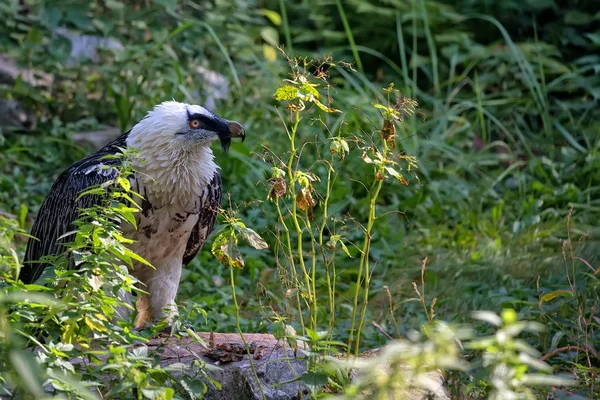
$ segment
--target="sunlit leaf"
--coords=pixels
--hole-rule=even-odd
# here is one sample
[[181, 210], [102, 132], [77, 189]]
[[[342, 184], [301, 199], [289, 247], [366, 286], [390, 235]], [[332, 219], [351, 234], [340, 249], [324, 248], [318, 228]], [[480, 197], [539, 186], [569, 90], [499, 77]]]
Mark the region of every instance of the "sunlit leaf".
[[277, 52], [275, 48], [267, 44], [263, 44], [262, 48], [263, 52], [263, 56], [265, 60], [271, 62], [276, 61], [277, 57]]
[[89, 328], [93, 331], [105, 332], [107, 330], [105, 326], [101, 323], [93, 320], [88, 316], [87, 315], [84, 317], [84, 321]]
[[261, 14], [268, 18], [273, 24], [278, 26], [281, 25], [282, 19], [281, 21], [281, 17], [279, 13], [275, 11], [266, 9], [260, 9], [259, 12]]
[[275, 100], [280, 101], [288, 101], [296, 99], [298, 94], [298, 88], [294, 86], [290, 85], [286, 85], [279, 88], [278, 88], [273, 96]]
[[125, 191], [129, 192], [131, 188], [131, 184], [129, 180], [123, 177], [119, 177], [117, 180], [117, 181], [119, 184]]
[[541, 304], [545, 302], [550, 301], [560, 296], [563, 297], [573, 297], [573, 292], [569, 290], [556, 290], [549, 293], [542, 295], [539, 302]]

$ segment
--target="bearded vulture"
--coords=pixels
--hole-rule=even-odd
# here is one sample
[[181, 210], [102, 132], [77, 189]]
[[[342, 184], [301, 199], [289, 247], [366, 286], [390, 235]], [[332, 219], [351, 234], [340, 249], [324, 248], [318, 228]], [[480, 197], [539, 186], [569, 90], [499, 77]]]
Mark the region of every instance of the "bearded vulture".
[[73, 222], [77, 219], [80, 209], [89, 208], [102, 200], [97, 196], [86, 195], [77, 200], [79, 194], [85, 190], [102, 184], [116, 177], [115, 170], [103, 166], [118, 165], [122, 159], [104, 157], [121, 152], [119, 148], [136, 148], [142, 161], [134, 161], [134, 173], [130, 178], [132, 188], [144, 198], [140, 202], [141, 212], [136, 215], [137, 229], [127, 222], [120, 227], [126, 237], [135, 241], [128, 247], [153, 265], [154, 269], [134, 261], [130, 273], [145, 285], [144, 290], [149, 293], [138, 295], [136, 327], [141, 329], [148, 323], [154, 323], [165, 317], [170, 324], [177, 311], [174, 303], [182, 270], [196, 255], [213, 229], [222, 195], [221, 177], [209, 145], [219, 139], [226, 152], [233, 137], [245, 138], [245, 131], [239, 123], [221, 118], [200, 106], [168, 101], [158, 105], [128, 132], [98, 151], [73, 164], [59, 176], [42, 205], [31, 232], [34, 239], [29, 240], [19, 278], [25, 283], [34, 283], [49, 264], [38, 261], [44, 256], [61, 254], [65, 249], [63, 236], [75, 229]]

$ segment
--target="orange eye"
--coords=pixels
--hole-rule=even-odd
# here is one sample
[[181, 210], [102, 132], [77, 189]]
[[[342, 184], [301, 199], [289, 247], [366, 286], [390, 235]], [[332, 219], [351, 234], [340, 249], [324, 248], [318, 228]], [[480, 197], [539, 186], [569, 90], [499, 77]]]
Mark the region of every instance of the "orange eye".
[[199, 120], [198, 119], [194, 119], [189, 122], [189, 124], [190, 128], [195, 129], [199, 128], [200, 126], [201, 125]]

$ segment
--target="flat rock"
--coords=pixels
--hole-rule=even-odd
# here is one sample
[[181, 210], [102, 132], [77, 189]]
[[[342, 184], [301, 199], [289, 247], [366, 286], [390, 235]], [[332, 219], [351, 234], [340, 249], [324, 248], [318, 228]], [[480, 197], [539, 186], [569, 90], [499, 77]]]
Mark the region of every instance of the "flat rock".
[[[210, 384], [205, 399], [213, 400], [230, 399], [246, 400], [263, 399], [257, 380], [259, 380], [266, 399], [279, 400], [301, 398], [303, 394], [308, 394], [308, 387], [298, 379], [306, 369], [306, 359], [301, 353], [296, 357], [285, 341], [278, 340], [269, 334], [244, 334], [244, 338], [250, 350], [251, 358], [250, 362], [241, 337], [238, 333], [222, 333], [216, 334], [198, 333], [205, 343], [200, 343], [190, 338], [158, 338], [150, 340], [146, 345], [149, 352], [162, 347], [161, 367], [172, 367], [176, 365], [181, 374], [195, 375], [197, 371], [191, 366], [195, 360], [201, 360], [210, 365], [218, 366], [218, 369], [210, 368], [209, 376], [222, 384], [221, 391]], [[251, 361], [256, 372], [256, 377], [252, 370]]]
[[[249, 348], [256, 375], [253, 371], [241, 336], [236, 333], [198, 333], [205, 343], [200, 343], [190, 338], [154, 338], [145, 345], [149, 352], [162, 348], [161, 367], [177, 366], [179, 373], [194, 375], [197, 371], [190, 367], [195, 360], [201, 360], [210, 365], [217, 365], [219, 369], [210, 369], [209, 375], [223, 385], [220, 391], [212, 385], [204, 398], [211, 400], [258, 400], [263, 398], [259, 387], [259, 383], [267, 400], [301, 399], [308, 398], [309, 387], [298, 378], [306, 371], [306, 354], [301, 347], [295, 355], [285, 340], [279, 340], [269, 334], [244, 334], [244, 338]], [[406, 400], [420, 400], [425, 399], [448, 400], [441, 373], [429, 373], [426, 378], [437, 388], [434, 393], [414, 388], [400, 393], [396, 398]], [[376, 349], [359, 356], [360, 360], [380, 357], [381, 353], [380, 349]], [[382, 373], [390, 374], [389, 367], [384, 362], [379, 365]], [[354, 380], [360, 376], [360, 371], [352, 375]]]
[[[236, 333], [197, 333], [201, 341], [187, 337], [181, 338], [162, 336], [134, 346], [134, 351], [140, 356], [158, 354], [160, 366], [177, 378], [186, 375], [193, 378], [201, 376], [200, 371], [221, 384], [221, 390], [211, 383], [207, 383], [208, 391], [203, 398], [211, 400], [270, 400], [308, 399], [310, 388], [299, 378], [306, 371], [307, 357], [302, 345], [295, 353], [284, 340], [279, 340], [269, 334], [244, 334], [244, 338], [250, 350], [250, 358], [241, 336]], [[390, 398], [406, 400], [449, 400], [440, 373], [429, 373], [426, 378], [436, 388], [428, 392], [415, 388], [392, 394]], [[378, 364], [377, 369], [390, 376], [389, 366], [381, 359], [379, 348], [359, 356], [357, 362], [368, 361], [372, 357]], [[353, 381], [367, 378], [371, 370], [363, 377], [360, 368], [351, 375]], [[70, 360], [74, 366], [80, 366], [88, 361], [79, 358]], [[369, 391], [364, 391], [360, 398], [370, 398]], [[52, 394], [52, 387], [45, 386], [47, 393]], [[106, 385], [115, 377], [107, 377]], [[9, 399], [0, 394], [0, 399]]]

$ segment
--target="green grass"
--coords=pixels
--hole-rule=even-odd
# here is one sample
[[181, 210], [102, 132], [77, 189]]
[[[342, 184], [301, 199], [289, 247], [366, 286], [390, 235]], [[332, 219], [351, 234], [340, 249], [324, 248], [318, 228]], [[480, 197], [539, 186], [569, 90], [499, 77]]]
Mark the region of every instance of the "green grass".
[[[151, 3], [138, 10], [94, 2], [82, 21], [55, 5], [35, 5], [30, 14], [18, 15], [17, 3], [0, 7], [0, 16], [9, 23], [0, 29], [0, 47], [26, 65], [34, 65], [54, 74], [57, 84], [51, 89], [33, 88], [20, 81], [16, 86], [0, 85], [1, 98], [16, 98], [35, 107], [41, 119], [39, 129], [32, 133], [2, 132], [0, 139], [0, 210], [20, 216], [22, 228], [27, 228], [50, 185], [61, 170], [87, 152], [70, 142], [71, 133], [109, 123], [127, 129], [153, 105], [168, 98], [195, 102], [205, 85], [193, 70], [199, 64], [224, 73], [231, 81], [229, 98], [218, 103], [218, 114], [243, 122], [249, 136], [245, 144], [234, 143], [228, 157], [216, 151], [229, 199], [223, 204], [270, 243], [268, 252], [242, 247], [245, 269], [233, 271], [235, 282], [228, 282], [231, 271], [217, 262], [206, 248], [183, 275], [179, 299], [186, 307], [186, 318], [201, 330], [268, 332], [282, 320], [298, 332], [329, 330], [329, 339], [352, 342], [362, 350], [387, 343], [386, 334], [401, 338], [429, 323], [411, 282], [426, 285], [426, 310], [435, 297], [435, 320], [473, 324], [470, 311], [515, 309], [521, 318], [541, 322], [548, 331], [527, 336], [527, 342], [543, 354], [598, 337], [597, 276], [580, 259], [599, 269], [598, 220], [600, 213], [600, 111], [600, 79], [596, 72], [600, 63], [590, 38], [592, 23], [563, 18], [570, 10], [532, 9], [520, 3], [518, 9], [538, 20], [528, 19], [524, 34], [500, 11], [491, 11], [462, 0], [455, 8], [435, 1], [417, 0], [395, 5], [391, 2], [337, 1], [323, 4], [308, 0], [297, 3], [270, 1], [263, 7], [281, 15], [280, 22], [245, 2], [198, 6]], [[354, 64], [355, 70], [339, 64], [329, 70], [328, 83], [319, 87], [322, 102], [345, 112], [322, 114], [314, 105], [305, 111], [292, 148], [285, 129], [291, 127], [288, 111], [271, 97], [278, 87], [293, 81], [286, 58], [265, 59], [263, 28], [277, 28], [288, 53], [312, 59], [328, 55]], [[396, 152], [417, 157], [419, 169], [404, 172], [411, 185], [387, 181], [372, 199], [372, 171], [361, 159], [359, 149], [377, 138], [385, 117], [371, 105], [387, 101], [382, 89], [390, 84], [419, 103], [419, 111], [397, 126]], [[64, 66], [66, 48], [49, 33], [51, 22], [35, 16], [56, 14], [77, 31], [97, 34], [99, 22], [114, 24], [113, 35], [125, 44], [125, 53], [103, 52], [99, 65]], [[321, 178], [312, 185], [318, 202], [313, 222], [294, 209], [296, 192], [278, 203], [268, 200], [272, 165], [289, 172], [300, 170]], [[599, 371], [597, 353], [559, 353], [547, 360], [555, 369], [575, 372], [580, 379], [576, 392], [592, 398], [598, 390], [584, 374]], [[340, 248], [323, 263], [314, 256], [333, 234], [341, 235], [353, 258], [348, 258]], [[330, 155], [330, 139], [341, 134], [353, 151], [342, 163]], [[572, 244], [585, 232], [591, 233], [576, 255], [563, 257], [562, 245], [570, 231]], [[542, 296], [557, 290], [570, 290], [574, 295], [539, 303]], [[552, 26], [539, 17], [543, 11], [557, 13], [559, 22]], [[372, 222], [366, 256], [363, 228]], [[489, 326], [474, 323], [478, 332], [489, 333]], [[570, 206], [574, 209], [569, 232], [566, 225]], [[590, 321], [583, 333], [576, 318]], [[576, 289], [564, 277], [576, 275]], [[579, 14], [594, 15], [582, 4]], [[355, 340], [357, 325], [361, 325], [360, 342]], [[421, 282], [423, 258], [429, 259]], [[334, 177], [325, 161], [335, 163]], [[15, 239], [20, 253], [25, 242]], [[300, 275], [282, 277], [283, 270]], [[315, 222], [325, 215], [326, 224]]]

